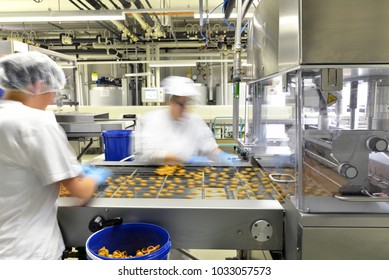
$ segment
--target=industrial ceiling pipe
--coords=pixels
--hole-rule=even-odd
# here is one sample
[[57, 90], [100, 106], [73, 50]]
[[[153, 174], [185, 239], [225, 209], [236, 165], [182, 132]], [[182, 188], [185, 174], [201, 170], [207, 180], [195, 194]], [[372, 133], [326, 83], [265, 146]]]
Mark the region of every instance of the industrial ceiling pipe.
[[77, 6], [79, 5], [72, 0], [67, 0], [79, 9], [80, 10], [84, 10], [79, 6]]
[[243, 20], [247, 13], [253, 1], [254, 0], [244, 0], [242, 6], [242, 12], [243, 12], [241, 17], [242, 19]]
[[131, 1], [125, 0], [119, 0], [119, 1], [124, 8], [129, 9], [131, 8]]
[[[142, 15], [145, 21], [152, 27], [153, 27], [155, 23], [151, 17], [146, 13], [142, 13]], [[135, 6], [139, 9], [144, 9], [144, 7], [142, 3], [138, 0], [135, 0], [134, 2]]]
[[91, 5], [95, 10], [100, 10], [102, 7], [100, 3], [99, 3], [95, 0], [84, 0]]
[[225, 19], [229, 19], [230, 16], [232, 12], [235, 7], [235, 0], [225, 0], [224, 5], [223, 3], [224, 12], [225, 16], [224, 17]]
[[233, 74], [233, 137], [238, 143], [239, 133], [239, 97], [240, 93], [241, 71], [241, 49], [242, 51], [241, 43], [241, 39], [242, 17], [241, 18], [242, 10], [242, 0], [238, 0], [237, 11], [237, 15], [235, 31], [235, 49], [234, 53]]
[[[114, 41], [114, 38], [103, 38], [99, 39], [99, 36], [101, 36], [100, 34], [94, 38], [82, 38], [76, 37], [78, 38], [72, 38], [72, 44], [70, 45], [74, 46], [82, 44], [91, 44], [100, 42], [102, 44], [106, 47], [106, 44], [103, 43], [109, 41]], [[56, 46], [62, 46], [67, 44], [63, 44], [62, 39], [62, 38], [61, 33], [59, 38], [34, 39], [34, 41], [39, 43], [42, 44], [48, 44]]]
[[[177, 42], [179, 43], [171, 42], [156, 42], [152, 44], [156, 46], [158, 45], [161, 48], [171, 48], [175, 49], [180, 48], [199, 48], [204, 46], [204, 43], [198, 42]], [[134, 49], [136, 48], [141, 49], [145, 49], [147, 46], [147, 44], [143, 45], [136, 45], [138, 46], [133, 45], [119, 44], [115, 44], [115, 48], [120, 49]], [[95, 48], [106, 48], [106, 44], [102, 44], [94, 43], [93, 46]]]
[[[153, 13], [154, 16], [157, 20], [159, 24], [159, 26], [161, 26], [162, 28], [163, 25], [161, 21], [156, 13]], [[149, 7], [151, 10], [152, 8], [152, 7], [148, 0], [145, 0], [145, 1]]]
[[[98, 24], [112, 33], [116, 35], [120, 36], [120, 34], [112, 28], [105, 23], [101, 21], [97, 21]], [[82, 7], [81, 7], [74, 2], [73, 0], [69, 0], [70, 2], [80, 10], [83, 10]], [[87, 10], [91, 10], [87, 5], [80, 0], [78, 0], [79, 3], [84, 6]]]
[[[73, 42], [82, 43], [90, 43], [94, 42], [101, 43], [106, 43], [108, 40], [112, 42], [116, 41], [124, 43], [125, 45], [126, 41], [122, 40], [115, 36], [108, 37], [104, 37], [100, 34], [95, 36], [96, 37], [91, 37], [91, 35], [81, 35], [79, 34], [73, 38]], [[157, 41], [152, 42], [154, 43], [173, 43], [173, 40], [177, 44], [184, 43], [184, 44], [188, 43], [190, 44], [194, 43], [197, 44], [199, 39], [193, 39], [188, 36], [187, 32], [176, 32], [177, 37], [177, 41], [172, 38], [161, 38]], [[60, 44], [61, 35], [66, 33], [54, 33], [51, 35], [45, 36], [39, 36], [35, 41], [50, 43]], [[233, 37], [236, 31], [229, 31], [224, 34], [227, 37]], [[115, 43], [120, 45], [122, 43]], [[200, 33], [194, 33], [198, 35]]]
[[71, 54], [76, 55], [81, 54], [98, 54], [107, 55], [107, 51], [109, 55], [115, 55], [119, 58], [122, 58], [123, 56], [122, 54], [117, 51], [113, 49], [92, 49], [88, 50], [80, 49], [61, 49], [59, 52], [66, 54]]
[[[113, 21], [111, 21], [122, 34], [128, 38], [133, 42], [137, 42], [139, 39], [138, 37], [123, 24], [121, 22], [112, 20]], [[84, 0], [97, 10], [101, 10], [102, 8], [107, 9], [109, 8], [100, 1], [94, 0]], [[105, 25], [104, 27], [107, 29], [108, 29]]]
[[[77, 0], [79, 4], [81, 4], [85, 9], [90, 10], [92, 9], [90, 8], [86, 5], [86, 4], [81, 1], [83, 0]], [[72, 1], [71, 2], [74, 4]], [[82, 8], [81, 9], [82, 11]]]
[[115, 9], [119, 9], [121, 8], [117, 5], [116, 4], [113, 0], [109, 0], [109, 2], [113, 5]]
[[[132, 16], [140, 25], [143, 30], [144, 30], [146, 34], [144, 35], [147, 37], [153, 37], [157, 38], [161, 37], [165, 37], [166, 35], [162, 28], [162, 26], [154, 22], [150, 15], [146, 13], [141, 13], [141, 15], [137, 14], [138, 13], [133, 13]], [[144, 9], [143, 5], [139, 0], [135, 0], [134, 4], [135, 4], [138, 9]], [[150, 4], [148, 3], [150, 7], [151, 8]]]
[[[140, 24], [142, 29], [146, 31], [146, 33], [152, 34], [151, 33], [151, 27], [155, 25], [155, 24], [150, 17], [146, 20], [146, 19], [144, 15], [146, 14], [142, 14], [143, 18], [143, 20], [140, 15], [136, 14], [133, 14], [134, 19]], [[131, 3], [125, 0], [119, 0], [121, 3], [123, 7], [123, 8], [128, 9], [131, 7]], [[152, 23], [150, 24], [150, 19]]]

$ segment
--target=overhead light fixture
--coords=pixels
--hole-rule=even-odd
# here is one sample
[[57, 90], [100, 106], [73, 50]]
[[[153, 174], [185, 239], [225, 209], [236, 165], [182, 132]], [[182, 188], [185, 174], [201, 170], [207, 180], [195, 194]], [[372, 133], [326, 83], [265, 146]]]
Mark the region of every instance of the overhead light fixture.
[[165, 60], [167, 61], [161, 60], [163, 61], [156, 61], [150, 62], [149, 66], [152, 67], [192, 67], [196, 66], [196, 62], [192, 60]]
[[231, 59], [203, 59], [199, 60], [196, 60], [197, 63], [231, 63], [234, 61]]
[[160, 15], [165, 15], [184, 16], [193, 16], [194, 12], [195, 14], [195, 9], [187, 8], [177, 8], [173, 9], [161, 8], [160, 9], [156, 8], [157, 9], [136, 9], [129, 12], [131, 14], [144, 13]]
[[130, 14], [145, 13], [170, 14], [179, 15], [191, 15], [195, 12], [191, 9], [168, 10], [164, 9], [121, 9], [119, 10], [86, 10], [64, 11], [50, 11], [28, 12], [0, 12], [0, 23], [36, 22], [58, 22], [81, 21], [102, 21], [121, 20], [125, 20], [125, 16]]
[[[226, 16], [222, 13], [209, 13], [208, 15], [205, 13], [203, 13], [203, 19], [209, 18], [210, 19], [222, 19]], [[246, 13], [245, 18], [251, 18], [253, 17], [253, 13]], [[237, 18], [237, 14], [232, 12], [229, 18]], [[194, 16], [195, 19], [199, 19], [200, 18], [200, 14], [199, 13], [195, 13]]]
[[30, 22], [55, 22], [84, 21], [100, 21], [121, 20], [125, 20], [125, 13], [127, 13], [131, 10], [81, 10], [77, 11], [62, 11], [56, 12], [52, 11], [48, 12], [4, 12], [0, 13], [0, 22], [5, 23]]

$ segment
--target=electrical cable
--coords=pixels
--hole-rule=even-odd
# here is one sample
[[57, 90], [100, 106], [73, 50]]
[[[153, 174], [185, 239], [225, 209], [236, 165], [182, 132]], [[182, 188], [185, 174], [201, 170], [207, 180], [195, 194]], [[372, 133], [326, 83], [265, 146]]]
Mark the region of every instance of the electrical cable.
[[246, 22], [243, 27], [241, 31], [242, 34], [247, 28], [247, 26], [249, 22], [249, 20], [247, 21]]
[[222, 2], [216, 6], [210, 13], [208, 13], [206, 19], [204, 19], [202, 25], [200, 29], [200, 33], [202, 37], [202, 38], [206, 40], [206, 44], [208, 47], [209, 38], [203, 34], [203, 26], [208, 22], [209, 18], [209, 14], [213, 14], [212, 13], [222, 5], [225, 3], [223, 2]]
[[[224, 21], [227, 26], [234, 31], [235, 31], [235, 27], [234, 27], [228, 22], [226, 18], [224, 18]], [[242, 26], [241, 33], [243, 33], [247, 28], [247, 26], [249, 22], [249, 20], [247, 20], [243, 27]], [[222, 9], [222, 10], [224, 14], [224, 10], [225, 6], [223, 6]], [[256, 7], [252, 2], [252, 4], [256, 9]], [[224, 3], [228, 1], [226, 0], [225, 0]]]

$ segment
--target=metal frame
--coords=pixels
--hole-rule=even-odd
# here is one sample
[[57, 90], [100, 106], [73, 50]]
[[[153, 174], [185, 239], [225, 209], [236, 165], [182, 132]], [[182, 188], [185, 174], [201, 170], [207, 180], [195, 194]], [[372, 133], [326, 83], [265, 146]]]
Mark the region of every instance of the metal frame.
[[[60, 197], [59, 202], [58, 218], [66, 246], [85, 246], [87, 238], [92, 234], [88, 228], [88, 223], [98, 215], [107, 220], [121, 217], [124, 223], [137, 222], [143, 222], [157, 224], [167, 229], [171, 236], [173, 248], [202, 249], [268, 250], [283, 251], [283, 228], [284, 210], [279, 200], [254, 200], [216, 199], [148, 198], [110, 198], [100, 197], [92, 198], [86, 206], [79, 206], [80, 201], [70, 197]], [[152, 167], [135, 162], [118, 162], [102, 161], [95, 160], [92, 164], [105, 167], [123, 174], [123, 170], [129, 170], [134, 167], [152, 171]], [[236, 163], [244, 167], [251, 166], [250, 163]]]
[[[262, 201], [250, 200], [243, 201], [231, 200], [209, 200], [157, 199], [141, 199], [107, 198], [91, 199], [88, 205], [81, 207], [76, 207], [77, 200], [70, 198], [60, 198], [58, 217], [64, 239], [67, 246], [85, 246], [87, 238], [92, 234], [88, 228], [88, 224], [97, 214], [108, 220], [117, 217], [121, 217], [125, 223], [134, 222], [144, 222], [156, 224], [166, 228], [171, 236], [173, 248], [206, 249], [233, 249], [270, 250], [281, 251], [283, 246], [283, 222], [284, 210], [278, 201], [266, 200]], [[273, 233], [267, 241], [257, 241], [252, 233], [252, 225], [258, 221], [267, 221], [273, 229]]]

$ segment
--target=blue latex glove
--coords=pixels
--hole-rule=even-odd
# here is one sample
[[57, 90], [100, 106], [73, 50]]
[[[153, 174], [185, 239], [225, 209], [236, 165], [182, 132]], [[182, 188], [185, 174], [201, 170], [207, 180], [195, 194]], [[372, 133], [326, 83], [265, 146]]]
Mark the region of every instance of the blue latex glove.
[[202, 163], [208, 163], [209, 161], [209, 159], [207, 157], [203, 156], [195, 156], [191, 157], [188, 161], [189, 164]]
[[93, 167], [89, 165], [83, 165], [82, 168], [83, 172], [85, 176], [91, 178], [96, 181], [97, 184], [101, 184], [105, 182], [107, 178], [108, 177], [112, 175], [112, 171], [109, 171], [111, 170], [105, 168], [101, 168]]
[[80, 166], [82, 167], [82, 171], [84, 175], [91, 173], [93, 168], [92, 166], [84, 164], [85, 165]]
[[219, 161], [225, 163], [231, 164], [232, 166], [232, 161], [237, 158], [237, 156], [233, 154], [231, 154], [224, 152], [220, 152], [218, 155]]

